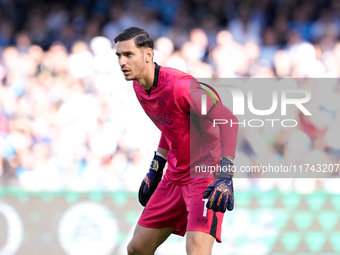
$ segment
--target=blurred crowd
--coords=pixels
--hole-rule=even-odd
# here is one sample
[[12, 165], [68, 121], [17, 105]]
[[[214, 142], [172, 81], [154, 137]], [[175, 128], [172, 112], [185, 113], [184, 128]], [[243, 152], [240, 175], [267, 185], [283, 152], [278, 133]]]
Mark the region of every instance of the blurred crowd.
[[[136, 99], [130, 82], [125, 81], [119, 67], [113, 44], [114, 37], [126, 27], [137, 26], [146, 29], [155, 40], [155, 52], [154, 61], [163, 66], [175, 67], [196, 77], [211, 78], [324, 78], [304, 86], [310, 90], [313, 96], [308, 106], [313, 110], [313, 116], [303, 116], [296, 113], [295, 119], [299, 119], [299, 126], [290, 129], [240, 128], [236, 160], [252, 165], [268, 162], [275, 164], [285, 164], [307, 162], [334, 164], [340, 162], [340, 106], [340, 87], [337, 79], [340, 75], [340, 1], [311, 0], [307, 1], [277, 0], [242, 1], [230, 0], [140, 0], [118, 1], [99, 0], [57, 1], [0, 0], [0, 184], [20, 187], [30, 190], [121, 190], [136, 191], [149, 166], [154, 151], [157, 147], [160, 133], [144, 113]], [[340, 186], [337, 178], [317, 179], [264, 179], [255, 175], [235, 181], [238, 190], [269, 190], [276, 189], [306, 193], [321, 189], [340, 194]], [[328, 177], [338, 177], [333, 171]]]

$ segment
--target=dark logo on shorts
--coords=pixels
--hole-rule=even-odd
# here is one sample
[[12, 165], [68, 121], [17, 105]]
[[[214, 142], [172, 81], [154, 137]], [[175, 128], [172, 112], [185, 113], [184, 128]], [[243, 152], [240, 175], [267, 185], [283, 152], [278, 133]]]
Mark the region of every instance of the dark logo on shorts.
[[158, 103], [160, 107], [164, 108], [166, 106], [166, 102], [165, 102], [164, 98], [160, 97], [158, 100]]
[[207, 223], [208, 221], [208, 219], [199, 217], [197, 218], [197, 222], [202, 222]]

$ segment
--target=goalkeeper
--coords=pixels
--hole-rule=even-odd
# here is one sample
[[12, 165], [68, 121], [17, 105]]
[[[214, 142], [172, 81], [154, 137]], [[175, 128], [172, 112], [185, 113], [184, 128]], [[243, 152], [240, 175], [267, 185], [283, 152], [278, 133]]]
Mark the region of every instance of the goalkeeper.
[[[229, 109], [207, 96], [206, 104], [208, 111], [206, 115], [201, 115], [201, 102], [202, 94], [207, 95], [193, 77], [174, 68], [162, 67], [153, 62], [153, 41], [147, 32], [137, 27], [131, 27], [124, 30], [115, 38], [116, 52], [122, 72], [126, 80], [133, 80], [133, 85], [137, 98], [146, 113], [162, 133], [157, 151], [139, 190], [139, 201], [145, 208], [138, 222], [133, 237], [128, 246], [128, 254], [153, 254], [159, 245], [163, 243], [171, 233], [183, 236], [186, 232], [186, 249], [188, 254], [202, 255], [211, 254], [214, 239], [221, 243], [221, 228], [224, 212], [234, 208], [233, 174], [230, 170], [215, 176], [211, 175], [206, 178], [191, 178], [190, 172], [195, 166], [220, 164], [227, 167], [232, 166], [236, 148], [238, 125], [221, 125], [214, 127], [211, 121], [215, 119], [226, 119], [234, 123], [238, 121]], [[168, 163], [167, 170], [163, 177], [163, 168]]]

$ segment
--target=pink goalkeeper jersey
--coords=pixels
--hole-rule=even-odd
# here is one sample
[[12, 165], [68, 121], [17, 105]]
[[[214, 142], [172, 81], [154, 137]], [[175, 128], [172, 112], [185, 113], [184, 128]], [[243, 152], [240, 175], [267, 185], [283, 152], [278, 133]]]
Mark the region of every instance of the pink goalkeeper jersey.
[[[191, 76], [174, 68], [162, 67], [156, 64], [155, 76], [153, 86], [148, 92], [135, 81], [133, 81], [133, 85], [137, 98], [147, 115], [162, 132], [162, 136], [160, 142], [159, 147], [170, 150], [167, 158], [168, 168], [164, 177], [174, 183], [179, 184], [186, 184], [195, 180], [190, 177], [190, 169], [194, 170], [195, 166], [208, 165], [215, 165], [219, 163], [221, 156], [220, 128], [218, 126], [214, 127], [212, 122], [205, 120], [201, 113], [201, 95], [206, 93], [196, 87], [200, 86], [195, 79]], [[231, 128], [222, 150], [223, 155], [235, 156], [237, 133], [237, 126], [236, 130]], [[214, 101], [207, 95], [207, 109], [213, 109], [209, 112], [214, 112]], [[236, 117], [226, 107], [225, 119]]]

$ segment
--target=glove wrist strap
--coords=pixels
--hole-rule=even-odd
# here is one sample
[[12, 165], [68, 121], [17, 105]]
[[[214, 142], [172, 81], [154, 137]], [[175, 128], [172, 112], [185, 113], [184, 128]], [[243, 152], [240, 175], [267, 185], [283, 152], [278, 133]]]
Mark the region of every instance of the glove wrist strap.
[[219, 173], [217, 176], [217, 178], [226, 179], [230, 179], [230, 181], [233, 177], [233, 173], [229, 174], [231, 173]]
[[217, 178], [229, 179], [233, 179], [232, 178], [234, 174], [233, 169], [233, 163], [230, 159], [223, 157], [222, 158], [220, 163], [221, 171], [217, 176]]
[[158, 156], [162, 158], [166, 161], [166, 157], [161, 154], [160, 152], [156, 151], [155, 152], [155, 156]]
[[164, 156], [160, 154], [162, 156], [157, 155], [157, 152], [155, 152], [155, 154], [150, 166], [150, 170], [153, 170], [157, 172], [161, 172], [162, 173], [164, 168], [167, 161], [168, 160], [164, 159]]

